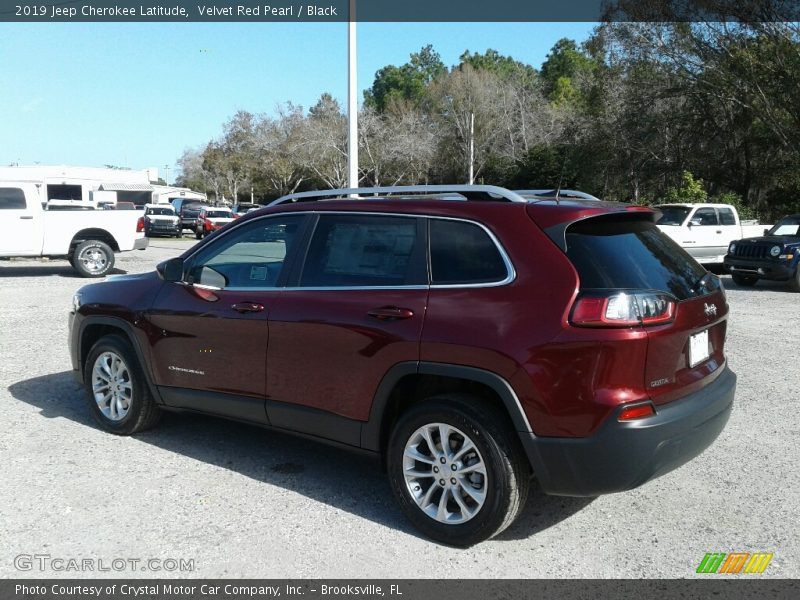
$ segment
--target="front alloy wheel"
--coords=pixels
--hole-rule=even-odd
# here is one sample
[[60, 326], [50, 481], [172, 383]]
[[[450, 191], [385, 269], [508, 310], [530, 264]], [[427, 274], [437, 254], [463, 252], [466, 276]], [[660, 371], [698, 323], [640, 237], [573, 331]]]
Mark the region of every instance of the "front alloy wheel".
[[104, 429], [113, 433], [126, 435], [144, 430], [156, 424], [161, 413], [150, 392], [145, 376], [129, 341], [121, 335], [111, 334], [99, 339], [90, 350], [85, 363], [84, 380], [89, 406], [96, 420]]
[[120, 421], [126, 417], [131, 406], [133, 391], [130, 371], [124, 361], [118, 354], [109, 351], [99, 355], [95, 361], [92, 371], [92, 390], [94, 399], [101, 413], [111, 421]]

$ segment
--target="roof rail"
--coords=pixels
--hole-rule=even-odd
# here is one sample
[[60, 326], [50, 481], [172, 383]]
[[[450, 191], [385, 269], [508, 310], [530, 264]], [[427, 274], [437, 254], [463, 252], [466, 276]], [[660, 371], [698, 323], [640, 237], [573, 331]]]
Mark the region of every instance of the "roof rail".
[[408, 196], [418, 195], [439, 196], [450, 194], [459, 194], [465, 200], [502, 200], [521, 203], [528, 201], [520, 195], [503, 187], [487, 185], [419, 185], [417, 186], [392, 186], [357, 188], [348, 188], [302, 192], [285, 195], [272, 202], [267, 206], [273, 206], [291, 202], [301, 202], [338, 199], [358, 198], [363, 199], [368, 195], [385, 197], [393, 195]]
[[600, 199], [588, 193], [576, 190], [562, 189], [531, 189], [529, 190], [516, 190], [516, 193], [528, 199], [534, 198], [545, 199], [559, 199], [570, 200], [579, 199], [595, 201], [600, 201]]

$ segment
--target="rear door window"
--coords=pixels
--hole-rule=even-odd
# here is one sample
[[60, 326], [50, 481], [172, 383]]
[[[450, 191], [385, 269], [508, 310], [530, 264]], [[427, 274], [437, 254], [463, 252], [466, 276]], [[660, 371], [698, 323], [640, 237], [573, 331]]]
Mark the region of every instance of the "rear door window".
[[691, 218], [691, 224], [703, 226], [719, 225], [716, 210], [713, 208], [702, 208], [697, 210]]
[[721, 226], [722, 225], [736, 225], [735, 218], [732, 209], [726, 208], [719, 208], [718, 211]]
[[427, 285], [427, 272], [421, 222], [419, 218], [375, 215], [338, 214], [334, 215], [321, 215], [311, 240], [299, 282], [299, 287], [398, 287]]
[[705, 295], [719, 288], [719, 280], [714, 277], [707, 277], [707, 271], [673, 241], [659, 230], [655, 224], [647, 221], [586, 219], [569, 227], [566, 234], [567, 254], [579, 274], [582, 289], [625, 289], [658, 290], [670, 293], [680, 300]]

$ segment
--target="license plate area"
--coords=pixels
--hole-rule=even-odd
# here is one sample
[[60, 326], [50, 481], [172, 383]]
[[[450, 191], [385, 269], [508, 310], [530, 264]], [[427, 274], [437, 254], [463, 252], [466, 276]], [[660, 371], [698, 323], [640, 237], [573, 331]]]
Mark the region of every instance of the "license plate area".
[[709, 349], [709, 334], [708, 330], [705, 330], [693, 335], [689, 337], [689, 365], [691, 369], [709, 358], [710, 354]]

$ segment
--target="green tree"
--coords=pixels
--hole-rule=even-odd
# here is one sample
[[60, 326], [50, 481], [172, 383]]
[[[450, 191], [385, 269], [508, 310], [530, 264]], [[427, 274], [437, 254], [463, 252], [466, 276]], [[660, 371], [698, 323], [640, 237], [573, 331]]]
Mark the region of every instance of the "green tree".
[[700, 203], [708, 201], [708, 194], [704, 187], [702, 179], [696, 179], [689, 171], [684, 171], [681, 176], [680, 184], [669, 188], [664, 197], [666, 202], [673, 203]]
[[438, 53], [434, 51], [432, 45], [427, 45], [418, 52], [411, 54], [409, 62], [399, 67], [392, 65], [385, 66], [377, 72], [372, 86], [364, 94], [364, 103], [366, 107], [375, 109], [379, 112], [383, 112], [396, 103], [409, 102], [416, 105], [424, 100], [428, 86], [447, 71]]
[[535, 82], [537, 75], [536, 70], [531, 66], [516, 60], [510, 56], [506, 56], [493, 49], [488, 49], [484, 54], [478, 53], [472, 53], [467, 49], [460, 57], [460, 65], [469, 64], [473, 69], [488, 71], [498, 75], [501, 79], [508, 80], [514, 79], [518, 84], [531, 85]]
[[541, 76], [545, 83], [546, 90], [554, 103], [576, 102], [580, 96], [578, 78], [591, 72], [596, 63], [584, 52], [580, 49], [575, 41], [567, 38], [562, 38], [556, 43], [548, 54], [540, 72]]

